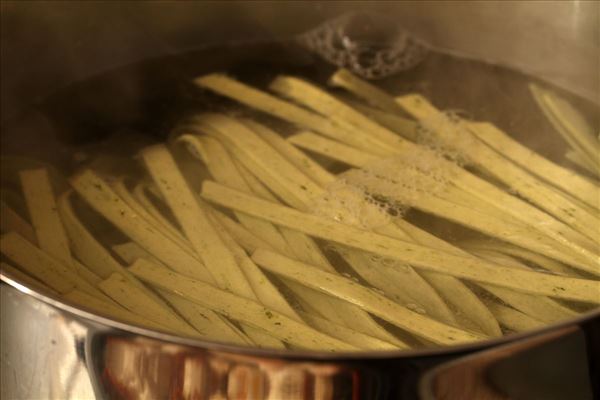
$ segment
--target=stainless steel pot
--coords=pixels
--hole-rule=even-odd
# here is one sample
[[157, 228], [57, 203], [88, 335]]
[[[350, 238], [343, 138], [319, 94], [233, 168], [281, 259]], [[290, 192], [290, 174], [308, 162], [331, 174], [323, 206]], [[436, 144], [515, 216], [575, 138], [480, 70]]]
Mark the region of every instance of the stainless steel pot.
[[[455, 399], [478, 398], [591, 398], [600, 394], [600, 311], [537, 331], [459, 347], [399, 352], [347, 354], [258, 350], [177, 338], [104, 319], [26, 288], [3, 274], [2, 291], [1, 398], [54, 398], [69, 399], [102, 398], [148, 399], [171, 398], [324, 398], [433, 398]], [[23, 114], [29, 106], [61, 88], [110, 69], [144, 59], [179, 53], [209, 44], [245, 40], [269, 40], [298, 34], [326, 19], [350, 10], [378, 11], [393, 16], [403, 26], [431, 44], [446, 50], [515, 67], [562, 86], [600, 104], [600, 5], [593, 2], [227, 2], [1, 2], [2, 64], [1, 116], [3, 144], [13, 140], [15, 123], [40, 136], [50, 131], [43, 118]], [[558, 390], [553, 383], [560, 378]]]

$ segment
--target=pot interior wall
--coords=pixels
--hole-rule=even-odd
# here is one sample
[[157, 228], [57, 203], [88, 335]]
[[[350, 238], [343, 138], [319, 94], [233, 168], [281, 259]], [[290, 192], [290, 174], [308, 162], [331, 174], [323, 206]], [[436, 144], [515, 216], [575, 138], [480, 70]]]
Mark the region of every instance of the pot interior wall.
[[598, 57], [600, 5], [596, 2], [495, 2], [475, 3], [467, 1], [439, 2], [404, 1], [400, 2], [207, 2], [166, 3], [162, 2], [72, 2], [68, 1], [24, 2], [8, 0], [1, 3], [2, 88], [1, 92], [2, 122], [12, 119], [29, 104], [44, 98], [51, 92], [104, 71], [145, 59], [179, 53], [210, 44], [244, 40], [270, 40], [290, 37], [313, 27], [322, 21], [348, 11], [368, 11], [390, 16], [407, 29], [433, 45], [463, 54], [512, 66], [553, 82], [599, 103], [599, 78], [597, 72], [600, 68]]

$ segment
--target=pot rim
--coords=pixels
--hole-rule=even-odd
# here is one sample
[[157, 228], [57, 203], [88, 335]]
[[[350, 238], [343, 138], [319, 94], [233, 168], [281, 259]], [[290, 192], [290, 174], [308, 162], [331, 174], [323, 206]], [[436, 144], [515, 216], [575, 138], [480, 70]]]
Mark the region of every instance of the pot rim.
[[93, 324], [100, 325], [104, 328], [112, 328], [126, 334], [139, 335], [148, 338], [201, 350], [216, 351], [240, 354], [261, 357], [266, 357], [290, 360], [301, 359], [328, 361], [359, 359], [363, 360], [391, 359], [425, 357], [448, 356], [477, 351], [537, 336], [566, 326], [575, 325], [600, 317], [600, 307], [582, 314], [578, 316], [532, 330], [480, 341], [451, 346], [401, 350], [341, 352], [331, 352], [312, 350], [288, 350], [261, 348], [237, 345], [199, 339], [188, 338], [161, 332], [156, 330], [140, 327], [108, 317], [102, 316], [78, 306], [31, 288], [12, 277], [5, 271], [0, 271], [0, 281], [5, 283], [21, 292], [55, 308], [73, 315], [79, 320], [83, 319], [86, 324]]

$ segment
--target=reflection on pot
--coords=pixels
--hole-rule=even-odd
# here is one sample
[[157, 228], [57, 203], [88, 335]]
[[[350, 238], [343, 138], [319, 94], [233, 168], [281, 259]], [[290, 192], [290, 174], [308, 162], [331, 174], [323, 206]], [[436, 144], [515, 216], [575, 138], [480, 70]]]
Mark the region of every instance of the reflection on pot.
[[[200, 348], [166, 336], [149, 337], [131, 327], [127, 331], [100, 319], [69, 312], [68, 307], [25, 294], [6, 284], [1, 284], [2, 344], [0, 397], [9, 399], [58, 398], [67, 400], [106, 399], [361, 399], [460, 399], [469, 397], [468, 393], [485, 393], [490, 398], [591, 398], [598, 393], [598, 370], [594, 363], [600, 356], [600, 316], [596, 312], [572, 324], [554, 328], [525, 340], [496, 342], [509, 344], [478, 353], [470, 353], [482, 347], [451, 351], [393, 355], [389, 357], [333, 358], [320, 358], [300, 353], [292, 357], [277, 353], [267, 354], [251, 349], [235, 352], [217, 344], [207, 344]], [[474, 354], [464, 358], [459, 357], [469, 353]]]
[[102, 364], [98, 373], [102, 387], [111, 397], [130, 399], [179, 398], [192, 399], [326, 399], [339, 398], [343, 392], [350, 394], [358, 385], [358, 375], [350, 368], [346, 368], [342, 365], [323, 362], [292, 362], [252, 356], [223, 353], [168, 344], [145, 338], [116, 336], [108, 336], [103, 339]]
[[252, 349], [245, 354], [222, 350], [220, 345], [208, 345], [204, 348], [178, 343], [170, 343], [165, 340], [143, 336], [136, 332], [129, 332], [109, 326], [98, 319], [90, 319], [57, 307], [5, 284], [1, 284], [2, 325], [1, 398], [58, 398], [68, 400], [107, 399], [305, 399], [415, 398], [418, 380], [424, 370], [456, 355], [455, 353], [426, 357], [421, 356], [377, 359], [311, 359], [310, 354], [292, 357], [279, 354], [264, 354]]

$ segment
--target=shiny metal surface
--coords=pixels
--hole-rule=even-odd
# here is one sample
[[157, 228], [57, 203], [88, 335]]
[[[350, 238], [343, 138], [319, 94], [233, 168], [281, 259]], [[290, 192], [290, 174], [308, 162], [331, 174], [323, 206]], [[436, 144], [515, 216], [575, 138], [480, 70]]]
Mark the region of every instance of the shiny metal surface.
[[[185, 3], [141, 2], [1, 2], [2, 125], [19, 115], [24, 108], [60, 88], [113, 67], [148, 58], [189, 50], [210, 43], [243, 39], [262, 40], [295, 35], [340, 12], [367, 9], [397, 16], [399, 23], [432, 44], [450, 51], [513, 66], [532, 73], [600, 103], [599, 3], [584, 1], [560, 2], [247, 2], [195, 2]], [[34, 294], [27, 294], [1, 283], [1, 399], [71, 399], [106, 398], [143, 399], [177, 398], [194, 399], [249, 398], [279, 399], [416, 398], [419, 379], [424, 372], [441, 363], [478, 350], [535, 336], [567, 324], [561, 324], [536, 332], [450, 349], [402, 352], [335, 355], [311, 352], [283, 352], [248, 349], [171, 337], [109, 321]], [[599, 311], [570, 322], [598, 320]]]
[[6, 399], [90, 399], [98, 398], [141, 399], [179, 398], [184, 399], [329, 399], [380, 398], [396, 397], [401, 390], [414, 397], [417, 379], [423, 369], [447, 357], [435, 357], [431, 360], [407, 357], [376, 362], [368, 358], [355, 359], [353, 354], [339, 359], [309, 353], [279, 354], [275, 352], [230, 348], [204, 344], [193, 346], [193, 342], [149, 332], [147, 336], [141, 334], [140, 330], [104, 320], [81, 311], [69, 312], [69, 306], [56, 307], [58, 303], [46, 302], [24, 293], [6, 284], [1, 284], [2, 313], [2, 365], [1, 398]]
[[479, 399], [499, 400], [503, 399], [520, 400], [536, 399], [553, 400], [570, 399], [591, 400], [597, 397], [600, 381], [600, 370], [596, 364], [600, 356], [600, 337], [598, 333], [600, 321], [596, 320], [582, 325], [571, 325], [556, 329], [530, 339], [499, 346], [443, 364], [427, 372], [420, 383], [420, 394], [424, 400], [442, 399], [446, 400]]
[[30, 296], [24, 294], [3, 283], [0, 287], [0, 294], [2, 322], [2, 334], [0, 339], [1, 357], [1, 371], [0, 397], [4, 399], [87, 399], [95, 398], [89, 377], [84, 355], [88, 328], [75, 319], [63, 314]]
[[[414, 399], [419, 397], [418, 387], [423, 374], [446, 361], [458, 359], [449, 375], [451, 384], [475, 386], [476, 380], [468, 372], [497, 359], [484, 350], [481, 362], [476, 351], [508, 343], [510, 352], [504, 351], [501, 355], [506, 356], [533, 348], [539, 344], [561, 336], [560, 332], [573, 332], [578, 324], [586, 329], [586, 325], [595, 326], [597, 331], [590, 331], [588, 342], [600, 342], [600, 311], [536, 331], [458, 347], [391, 352], [369, 352], [338, 354], [304, 351], [282, 351], [246, 348], [196, 341], [153, 332], [102, 318], [43, 296], [13, 282], [6, 275], [3, 279], [17, 286], [19, 290], [5, 283], [0, 284], [2, 319], [1, 398], [6, 399], [223, 399]], [[446, 398], [453, 399], [462, 397], [438, 397], [428, 385], [436, 380], [429, 378], [420, 392], [428, 399]], [[594, 362], [585, 358], [600, 355], [600, 346], [589, 346], [589, 357], [584, 350], [582, 359], [575, 359], [578, 363]], [[475, 353], [462, 364], [460, 357]]]

